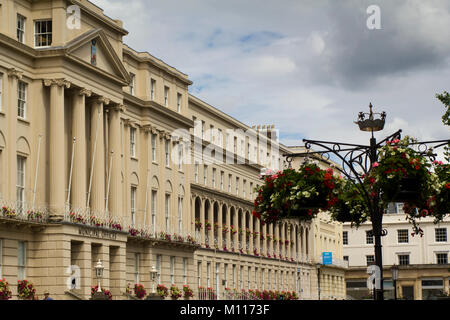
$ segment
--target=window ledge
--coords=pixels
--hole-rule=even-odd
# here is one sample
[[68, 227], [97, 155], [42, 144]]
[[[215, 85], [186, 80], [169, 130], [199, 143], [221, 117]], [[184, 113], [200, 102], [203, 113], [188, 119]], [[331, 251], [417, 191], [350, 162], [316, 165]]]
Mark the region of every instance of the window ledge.
[[21, 123], [22, 122], [27, 125], [30, 125], [30, 121], [26, 120], [25, 118], [17, 117], [17, 121], [18, 119]]

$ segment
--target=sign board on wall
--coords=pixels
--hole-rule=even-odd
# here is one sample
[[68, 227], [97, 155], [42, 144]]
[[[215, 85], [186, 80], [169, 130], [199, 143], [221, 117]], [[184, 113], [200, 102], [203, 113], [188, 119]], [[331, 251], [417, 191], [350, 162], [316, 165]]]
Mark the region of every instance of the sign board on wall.
[[332, 252], [323, 252], [322, 255], [322, 264], [325, 265], [331, 265], [332, 263]]

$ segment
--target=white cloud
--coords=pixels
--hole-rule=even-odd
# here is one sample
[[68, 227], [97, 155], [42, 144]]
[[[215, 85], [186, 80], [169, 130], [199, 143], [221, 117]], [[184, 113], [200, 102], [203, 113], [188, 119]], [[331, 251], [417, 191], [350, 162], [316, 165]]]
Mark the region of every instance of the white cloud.
[[379, 140], [401, 128], [405, 134], [425, 139], [443, 139], [448, 137], [448, 130], [440, 121], [444, 109], [434, 95], [445, 90], [449, 91], [450, 67], [450, 17], [448, 1], [440, 0], [429, 2], [414, 0], [393, 2], [380, 0], [383, 33], [369, 32], [365, 26], [367, 1], [340, 2], [303, 0], [265, 1], [263, 6], [258, 0], [191, 0], [187, 1], [163, 0], [94, 0], [112, 19], [121, 19], [130, 34], [123, 40], [138, 51], [147, 51], [188, 75], [195, 83], [189, 88], [193, 94], [247, 124], [275, 124], [287, 141], [302, 145], [301, 138], [343, 141], [367, 144], [371, 135], [361, 132], [353, 122], [359, 111], [367, 112], [369, 102], [373, 103], [376, 111], [386, 111], [388, 115], [386, 128], [375, 135]]

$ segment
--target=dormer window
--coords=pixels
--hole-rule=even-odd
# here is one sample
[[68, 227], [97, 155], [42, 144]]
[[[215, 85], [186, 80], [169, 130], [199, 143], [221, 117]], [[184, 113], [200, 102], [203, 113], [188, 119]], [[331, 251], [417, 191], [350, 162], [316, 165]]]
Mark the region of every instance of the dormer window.
[[51, 46], [52, 42], [52, 20], [38, 20], [40, 21], [35, 21], [35, 47], [46, 47]]

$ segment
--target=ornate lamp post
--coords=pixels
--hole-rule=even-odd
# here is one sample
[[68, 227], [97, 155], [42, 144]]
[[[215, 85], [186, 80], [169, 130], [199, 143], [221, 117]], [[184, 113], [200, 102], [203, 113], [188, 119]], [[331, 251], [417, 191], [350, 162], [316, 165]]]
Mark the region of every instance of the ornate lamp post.
[[160, 300], [165, 299], [155, 292], [155, 284], [157, 275], [157, 271], [154, 265], [152, 265], [150, 272], [150, 277], [152, 284], [152, 290], [150, 294], [148, 294], [146, 300]]
[[152, 283], [152, 294], [155, 294], [155, 283], [156, 279], [157, 271], [154, 265], [153, 264], [150, 272], [150, 275]]
[[97, 292], [95, 292], [91, 299], [94, 300], [108, 300], [108, 297], [102, 292], [101, 287], [101, 279], [103, 275], [104, 266], [103, 266], [101, 261], [100, 258], [94, 268], [95, 270], [95, 274], [98, 282], [97, 286], [98, 286]]
[[[374, 300], [383, 300], [383, 273], [382, 254], [381, 237], [386, 235], [387, 231], [382, 229], [382, 221], [384, 208], [380, 204], [380, 194], [370, 195], [368, 190], [362, 180], [362, 174], [367, 175], [371, 169], [373, 164], [378, 161], [378, 149], [387, 141], [395, 139], [401, 139], [401, 129], [377, 143], [373, 133], [379, 131], [383, 130], [387, 113], [374, 113], [370, 102], [369, 109], [369, 113], [360, 112], [356, 121], [361, 131], [371, 132], [370, 145], [365, 145], [304, 139], [306, 152], [289, 154], [284, 154], [290, 168], [293, 157], [311, 157], [320, 161], [324, 161], [324, 156], [328, 156], [325, 160], [328, 160], [331, 154], [335, 156], [342, 161], [341, 167], [335, 168], [339, 171], [350, 181], [356, 186], [367, 205], [372, 223], [372, 230], [375, 242], [375, 264], [379, 270], [380, 281], [375, 282], [380, 284], [375, 291]], [[415, 145], [419, 145], [421, 154], [429, 154], [429, 150], [449, 144], [450, 140], [440, 140], [436, 141], [416, 142]], [[312, 145], [319, 147], [324, 150], [310, 151]], [[429, 144], [435, 144], [434, 147], [428, 147]], [[402, 202], [401, 198], [396, 200]], [[432, 153], [432, 157], [436, 156]]]
[[96, 276], [98, 283], [98, 287], [97, 292], [102, 292], [101, 289], [101, 279], [103, 275], [103, 272], [104, 268], [102, 264], [100, 259], [99, 259], [95, 267], [94, 267], [96, 272]]

